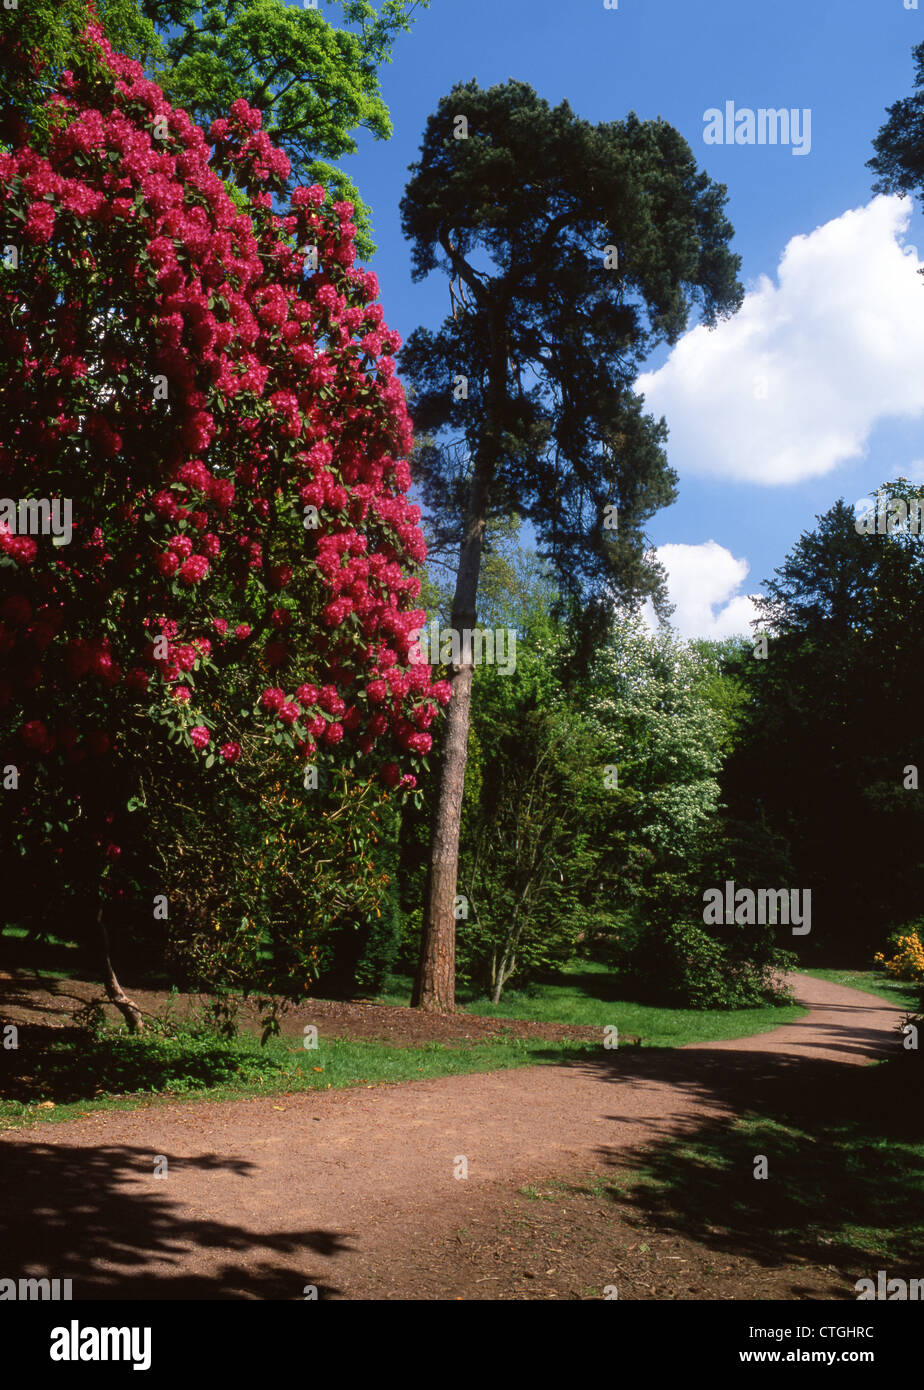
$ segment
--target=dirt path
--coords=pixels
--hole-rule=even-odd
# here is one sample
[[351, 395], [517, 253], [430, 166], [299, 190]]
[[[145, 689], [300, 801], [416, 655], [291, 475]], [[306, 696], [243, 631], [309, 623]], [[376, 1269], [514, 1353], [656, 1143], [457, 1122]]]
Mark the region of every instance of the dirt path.
[[[3, 1277], [42, 1273], [73, 1278], [74, 1298], [302, 1298], [305, 1285], [317, 1286], [319, 1297], [479, 1297], [454, 1293], [448, 1241], [523, 1184], [570, 1172], [600, 1170], [647, 1144], [734, 1110], [765, 1087], [819, 1080], [846, 1064], [860, 1065], [895, 1050], [898, 1010], [875, 997], [797, 975], [796, 996], [811, 1010], [801, 1021], [756, 1037], [656, 1052], [628, 1048], [580, 1062], [384, 1086], [211, 1104], [197, 1103], [97, 1114], [78, 1121], [11, 1132], [0, 1143], [3, 1174], [0, 1220]], [[415, 1286], [409, 1276], [441, 1249], [443, 1274]], [[158, 1158], [166, 1160], [166, 1177], [154, 1176]]]

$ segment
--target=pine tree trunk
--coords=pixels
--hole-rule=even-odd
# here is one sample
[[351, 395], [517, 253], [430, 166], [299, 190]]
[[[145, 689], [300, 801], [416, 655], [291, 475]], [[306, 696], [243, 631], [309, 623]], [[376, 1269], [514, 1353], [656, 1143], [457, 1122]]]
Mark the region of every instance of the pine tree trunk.
[[475, 460], [450, 624], [460, 634], [461, 660], [451, 677], [451, 695], [445, 723], [437, 803], [434, 818], [424, 904], [420, 957], [411, 1005], [431, 1012], [453, 1012], [455, 1007], [455, 900], [458, 878], [458, 855], [473, 680], [473, 654], [470, 645], [462, 640], [463, 631], [475, 628], [478, 581], [490, 504], [490, 491], [496, 470], [506, 392], [508, 332], [506, 326], [507, 297], [501, 296], [489, 306], [490, 362], [485, 407], [485, 422]]
[[464, 665], [452, 677], [452, 698], [448, 707], [443, 744], [437, 805], [432, 834], [429, 866], [425, 890], [424, 915], [420, 957], [412, 1004], [428, 1011], [450, 1013], [454, 1011], [455, 953], [455, 902], [458, 873], [458, 851], [473, 673], [471, 665]]
[[103, 908], [100, 907], [97, 918], [102, 956], [104, 979], [107, 996], [112, 1004], [120, 1011], [125, 1019], [129, 1033], [136, 1034], [144, 1031], [143, 1017], [136, 1003], [125, 994], [115, 974], [111, 960], [108, 933], [103, 916]]
[[453, 669], [450, 683], [452, 692], [445, 721], [437, 801], [431, 837], [430, 856], [424, 899], [424, 913], [419, 964], [411, 1004], [427, 1011], [453, 1013], [455, 1006], [455, 901], [458, 878], [458, 855], [473, 680], [473, 662], [471, 645], [462, 641], [462, 632], [475, 628], [477, 591], [487, 514], [488, 488], [492, 469], [482, 464], [476, 466], [464, 539], [462, 544], [451, 619], [452, 628], [460, 633], [461, 664]]

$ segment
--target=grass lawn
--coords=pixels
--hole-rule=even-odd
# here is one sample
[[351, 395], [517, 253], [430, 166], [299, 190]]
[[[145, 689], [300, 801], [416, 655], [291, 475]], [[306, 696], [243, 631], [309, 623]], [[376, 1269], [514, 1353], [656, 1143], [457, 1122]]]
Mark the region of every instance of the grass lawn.
[[40, 941], [29, 938], [25, 928], [3, 925], [0, 929], [0, 943], [5, 967], [11, 969], [20, 968], [35, 969], [52, 979], [80, 976], [84, 953], [75, 941], [49, 934]]
[[[885, 1267], [891, 1276], [919, 1277], [924, 1269], [924, 1136], [920, 1108], [920, 1064], [915, 1053], [864, 1068], [847, 1067], [824, 1082], [769, 1098], [760, 1108], [729, 1122], [703, 1126], [698, 1133], [675, 1144], [659, 1143], [620, 1176], [631, 1205], [659, 1227], [692, 1234], [706, 1232], [711, 1243], [781, 1264], [819, 1261], [842, 1270], [852, 1282]], [[754, 1180], [754, 1157], [759, 1153], [768, 1157], [769, 1169], [766, 1181]]]
[[65, 1039], [45, 1049], [35, 1061], [25, 1085], [5, 1085], [6, 1098], [0, 1100], [0, 1129], [41, 1121], [62, 1122], [102, 1109], [132, 1109], [141, 1105], [182, 1100], [224, 1101], [249, 1097], [406, 1081], [538, 1064], [554, 1064], [599, 1052], [599, 1045], [514, 1038], [451, 1046], [439, 1042], [405, 1048], [371, 1040], [318, 1039], [318, 1049], [309, 1051], [289, 1038], [270, 1039], [264, 1048], [250, 1033], [228, 1040], [184, 1030], [172, 1037], [149, 1035], [137, 1038], [112, 1028], [96, 1039]]
[[[813, 1297], [803, 1280], [806, 1270], [835, 1275], [831, 1297], [853, 1297], [856, 1281], [885, 1269], [890, 1277], [919, 1278], [924, 1270], [924, 1130], [916, 1098], [920, 1091], [919, 1065], [909, 1057], [862, 1068], [844, 1067], [838, 1074], [780, 1088], [733, 1118], [699, 1124], [689, 1135], [661, 1140], [632, 1157], [620, 1156], [608, 1171], [592, 1173], [580, 1182], [542, 1179], [519, 1189], [521, 1194], [549, 1212], [547, 1222], [568, 1225], [578, 1197], [610, 1202], [631, 1233], [631, 1250], [646, 1252], [647, 1280], [676, 1278], [682, 1291], [669, 1296], [688, 1297], [689, 1270], [695, 1267], [701, 1284], [729, 1278], [730, 1261], [752, 1261], [757, 1270], [784, 1272], [793, 1282], [786, 1296]], [[743, 1284], [728, 1291], [729, 1298], [770, 1297], [752, 1271], [737, 1269]], [[769, 1161], [766, 1180], [754, 1181], [754, 1159], [760, 1153]], [[667, 1261], [657, 1262], [657, 1248], [671, 1251]], [[672, 1247], [671, 1239], [690, 1243]], [[602, 1224], [604, 1241], [611, 1232]]]
[[[467, 1012], [481, 1016], [600, 1027], [616, 1026], [620, 1034], [640, 1036], [645, 1047], [677, 1047], [687, 1043], [731, 1039], [765, 1032], [802, 1017], [808, 1011], [797, 1005], [764, 1007], [736, 1010], [700, 1010], [669, 1008], [640, 1004], [621, 997], [618, 977], [606, 967], [589, 961], [578, 961], [565, 968], [556, 981], [532, 984], [526, 990], [505, 992], [498, 1006], [463, 989], [458, 990], [458, 1001]], [[409, 1003], [412, 982], [409, 976], [391, 976], [376, 1002], [396, 1005]]]

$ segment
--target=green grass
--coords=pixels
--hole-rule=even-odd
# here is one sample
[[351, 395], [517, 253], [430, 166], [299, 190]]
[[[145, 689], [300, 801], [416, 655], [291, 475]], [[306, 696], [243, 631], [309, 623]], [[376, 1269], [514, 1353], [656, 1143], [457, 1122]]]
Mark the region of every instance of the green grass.
[[[678, 1047], [688, 1043], [732, 1039], [766, 1032], [802, 1017], [808, 1010], [798, 1005], [770, 1006], [738, 1010], [701, 1010], [668, 1008], [642, 1004], [620, 997], [620, 979], [607, 967], [588, 961], [578, 961], [565, 968], [557, 980], [533, 984], [525, 990], [505, 992], [498, 1006], [461, 988], [458, 999], [466, 1012], [479, 1016], [599, 1027], [616, 1026], [620, 1036], [638, 1036], [645, 1046]], [[376, 997], [379, 1003], [407, 1005], [410, 996], [411, 978], [391, 975], [383, 992]]]
[[7, 1098], [0, 1100], [0, 1128], [11, 1128], [38, 1121], [60, 1122], [100, 1110], [123, 1109], [178, 1100], [218, 1101], [415, 1080], [530, 1065], [559, 1063], [599, 1053], [599, 1046], [504, 1038], [450, 1047], [437, 1042], [415, 1047], [399, 1047], [370, 1040], [320, 1039], [317, 1050], [308, 1050], [289, 1039], [271, 1039], [263, 1049], [256, 1038], [245, 1034], [231, 1040], [181, 1029], [174, 1038], [151, 1034], [136, 1038], [114, 1028], [97, 1037], [70, 1037], [47, 1046], [35, 1059], [19, 1058], [21, 1076], [3, 1086]]
[[[842, 1067], [803, 1088], [788, 1086], [772, 1091], [756, 1110], [735, 1119], [703, 1125], [694, 1135], [652, 1147], [619, 1174], [624, 1189], [613, 1198], [636, 1209], [661, 1230], [675, 1229], [727, 1250], [755, 1255], [767, 1262], [794, 1265], [819, 1262], [838, 1268], [852, 1281], [886, 1266], [891, 1274], [918, 1277], [924, 1264], [924, 1125], [919, 1104], [921, 1063], [916, 1053], [865, 1068]], [[754, 1158], [760, 1153], [769, 1159], [767, 1180], [754, 1180]]]
[[839, 969], [806, 969], [801, 973], [839, 985], [865, 991], [901, 1007], [914, 1011], [919, 1008], [922, 991], [922, 985], [893, 979], [881, 971], [837, 970]]

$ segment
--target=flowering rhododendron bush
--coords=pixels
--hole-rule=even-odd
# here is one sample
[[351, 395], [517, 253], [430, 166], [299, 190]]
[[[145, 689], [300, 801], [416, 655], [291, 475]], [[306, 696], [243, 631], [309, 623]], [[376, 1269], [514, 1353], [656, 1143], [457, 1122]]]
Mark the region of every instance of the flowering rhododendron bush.
[[60, 77], [37, 148], [25, 141], [0, 154], [4, 265], [0, 286], [0, 470], [3, 498], [67, 502], [72, 513], [72, 536], [33, 535], [0, 521], [0, 698], [3, 764], [17, 769], [20, 790], [2, 799], [6, 819], [37, 826], [52, 857], [57, 833], [79, 827], [104, 867], [120, 855], [118, 828], [142, 768], [172, 739], [176, 758], [227, 771], [271, 740], [290, 748], [297, 781], [306, 762], [373, 760], [386, 786], [415, 784], [411, 766], [431, 749], [430, 725], [449, 692], [414, 655], [414, 631], [425, 622], [413, 569], [425, 556], [418, 509], [407, 501], [411, 428], [392, 356], [400, 341], [384, 324], [376, 277], [356, 266], [350, 203], [330, 203], [321, 187], [296, 188], [280, 211], [289, 161], [262, 133], [259, 114], [240, 101], [206, 133], [169, 105], [137, 64], [115, 53], [92, 22], [83, 40], [81, 64]]

